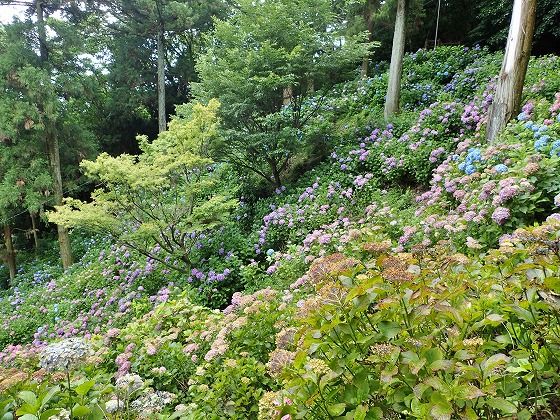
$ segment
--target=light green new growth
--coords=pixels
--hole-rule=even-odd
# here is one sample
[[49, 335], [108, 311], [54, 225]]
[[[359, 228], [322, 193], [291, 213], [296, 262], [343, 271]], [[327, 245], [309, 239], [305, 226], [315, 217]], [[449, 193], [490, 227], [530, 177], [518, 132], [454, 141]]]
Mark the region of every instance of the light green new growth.
[[[70, 198], [65, 200], [65, 204], [47, 215], [50, 221], [68, 227], [79, 227], [109, 235], [124, 244], [175, 269], [187, 272], [190, 267], [189, 255], [202, 233], [219, 227], [228, 221], [231, 211], [237, 206], [237, 202], [224, 195], [214, 193], [216, 186], [213, 161], [205, 156], [208, 143], [218, 135], [218, 102], [214, 100], [206, 106], [198, 103], [191, 106], [179, 107], [177, 116], [170, 122], [168, 131], [161, 133], [153, 143], [149, 143], [146, 137], [139, 138], [143, 153], [139, 156], [123, 155], [114, 158], [103, 152], [95, 161], [84, 161], [81, 165], [86, 175], [103, 185], [93, 193], [91, 203]], [[176, 266], [165, 261], [166, 256], [171, 256], [184, 262]], [[165, 257], [152, 250], [156, 244], [166, 253]]]

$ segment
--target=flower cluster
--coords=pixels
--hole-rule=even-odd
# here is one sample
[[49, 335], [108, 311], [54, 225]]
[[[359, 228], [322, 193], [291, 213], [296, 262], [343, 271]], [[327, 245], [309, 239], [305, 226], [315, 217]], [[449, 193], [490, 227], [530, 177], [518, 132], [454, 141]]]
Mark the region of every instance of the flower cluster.
[[83, 339], [77, 338], [72, 338], [51, 344], [45, 348], [43, 350], [41, 354], [40, 366], [49, 371], [55, 371], [60, 370], [67, 371], [73, 368], [80, 362], [84, 361], [90, 353], [90, 347]]
[[135, 400], [130, 405], [131, 409], [138, 413], [139, 418], [143, 418], [147, 419], [152, 418], [157, 413], [159, 413], [176, 400], [177, 396], [172, 393], [164, 391], [158, 391], [150, 390]]

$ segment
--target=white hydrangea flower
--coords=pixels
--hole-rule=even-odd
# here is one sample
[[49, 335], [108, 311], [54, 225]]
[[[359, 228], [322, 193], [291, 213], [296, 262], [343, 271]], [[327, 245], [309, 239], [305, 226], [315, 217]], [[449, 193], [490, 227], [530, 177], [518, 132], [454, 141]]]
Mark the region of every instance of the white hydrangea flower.
[[113, 398], [105, 403], [105, 409], [107, 413], [112, 414], [124, 408], [124, 402], [115, 398]]
[[131, 403], [130, 408], [137, 412], [141, 418], [150, 418], [142, 416], [149, 416], [155, 413], [161, 412], [165, 407], [170, 405], [177, 397], [175, 394], [164, 391], [151, 391], [143, 395]]
[[58, 342], [54, 343], [48, 346], [41, 352], [40, 359], [40, 366], [48, 371], [53, 371], [62, 370], [66, 371], [79, 362], [84, 360], [90, 354], [90, 347], [82, 338], [71, 338]]
[[64, 409], [62, 409], [57, 415], [51, 416], [48, 418], [51, 420], [70, 420], [70, 413], [68, 410]]
[[123, 391], [129, 395], [138, 390], [142, 389], [144, 386], [144, 382], [140, 376], [136, 374], [127, 374], [121, 377], [116, 380], [116, 386], [119, 391]]

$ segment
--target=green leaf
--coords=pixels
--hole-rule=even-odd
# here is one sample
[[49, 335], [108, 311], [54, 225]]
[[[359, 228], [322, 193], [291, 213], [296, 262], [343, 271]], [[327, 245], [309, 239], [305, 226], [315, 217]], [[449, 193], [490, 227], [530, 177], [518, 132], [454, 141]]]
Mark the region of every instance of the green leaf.
[[328, 411], [330, 415], [334, 416], [338, 416], [342, 415], [345, 410], [346, 406], [346, 404], [344, 403], [340, 403], [336, 404], [330, 405], [328, 407]]
[[401, 330], [401, 329], [400, 325], [395, 322], [387, 321], [381, 321], [378, 325], [380, 332], [388, 339], [390, 339], [396, 337]]
[[544, 281], [544, 285], [548, 288], [555, 292], [560, 293], [560, 277], [547, 277]]
[[31, 414], [24, 414], [23, 416], [19, 417], [19, 419], [17, 420], [38, 420], [38, 419], [35, 415]]
[[40, 417], [40, 420], [47, 420], [59, 414], [61, 410], [59, 409], [51, 409], [43, 412]]
[[428, 363], [429, 364], [434, 363], [434, 362], [442, 359], [443, 357], [442, 351], [436, 348], [432, 348], [423, 353]]
[[486, 404], [491, 407], [499, 410], [503, 413], [508, 414], [513, 414], [517, 413], [517, 407], [512, 403], [502, 398], [494, 398], [486, 400]]
[[75, 387], [74, 391], [80, 396], [85, 396], [91, 389], [95, 384], [95, 380], [89, 380], [91, 381], [86, 381]]
[[528, 310], [521, 307], [517, 305], [510, 305], [510, 307], [517, 316], [523, 320], [529, 323], [534, 324], [535, 320], [532, 313]]
[[356, 420], [365, 420], [367, 413], [367, 409], [365, 406], [361, 405], [360, 405], [355, 408], [353, 419]]
[[450, 420], [453, 409], [447, 398], [442, 395], [442, 394], [438, 392], [434, 392], [431, 397], [431, 401], [433, 404], [431, 408], [430, 413], [433, 418], [437, 420]]
[[19, 398], [28, 404], [32, 406], [34, 406], [38, 407], [37, 401], [37, 397], [34, 393], [30, 391], [24, 390], [25, 391], [20, 391], [18, 394], [18, 398]]
[[52, 398], [60, 391], [60, 387], [59, 386], [56, 386], [49, 388], [45, 394], [41, 396], [41, 408], [45, 407]]
[[89, 407], [81, 405], [78, 405], [73, 408], [73, 415], [77, 417], [83, 417], [87, 416], [91, 413], [91, 409]]
[[511, 358], [502, 353], [498, 353], [489, 357], [489, 358], [481, 363], [481, 368], [486, 375], [490, 374], [493, 370], [495, 368], [500, 365], [508, 363]]
[[367, 370], [363, 369], [361, 371], [357, 372], [353, 379], [353, 385], [355, 385], [357, 389], [357, 398], [359, 402], [364, 401], [368, 397], [370, 389], [369, 386]]

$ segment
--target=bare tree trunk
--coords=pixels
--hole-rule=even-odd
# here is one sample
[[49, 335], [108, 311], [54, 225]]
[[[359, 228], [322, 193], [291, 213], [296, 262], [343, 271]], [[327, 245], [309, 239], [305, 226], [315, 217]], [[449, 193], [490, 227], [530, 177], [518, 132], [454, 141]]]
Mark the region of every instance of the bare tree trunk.
[[273, 183], [276, 188], [280, 188], [282, 185], [281, 177], [280, 172], [276, 163], [277, 162], [270, 162], [270, 165], [273, 177]]
[[287, 106], [291, 104], [292, 103], [293, 95], [293, 90], [292, 86], [289, 86], [283, 89], [283, 93], [282, 104], [285, 106]]
[[493, 102], [490, 109], [486, 137], [489, 142], [495, 141], [499, 133], [519, 110], [527, 68], [530, 56], [535, 23], [536, 7], [537, 0], [515, 0], [504, 59], [502, 65]]
[[36, 217], [37, 219], [37, 214], [33, 212], [30, 212], [30, 216], [32, 224], [32, 229], [34, 241], [34, 246], [36, 251], [37, 251], [39, 247], [38, 230], [37, 222]]
[[[53, 176], [55, 205], [60, 207], [63, 203], [63, 188], [61, 170], [59, 145], [58, 138], [48, 130], [47, 133], [47, 145], [50, 163]], [[59, 247], [63, 268], [66, 269], [72, 265], [73, 261], [71, 249], [71, 245], [69, 236], [68, 229], [61, 225], [57, 225]]]
[[164, 31], [162, 26], [159, 27], [157, 39], [157, 78], [158, 100], [158, 125], [160, 133], [165, 131], [167, 127], [166, 122], [166, 103], [165, 80], [165, 56], [164, 35]]
[[6, 224], [3, 228], [4, 237], [6, 250], [6, 264], [8, 268], [10, 277], [10, 281], [13, 282], [15, 278], [16, 272], [16, 262], [15, 251], [13, 245], [11, 227]]
[[[45, 119], [45, 140], [52, 172], [54, 191], [55, 205], [62, 205], [63, 201], [63, 189], [61, 169], [59, 142], [49, 117], [48, 115], [44, 115]], [[43, 5], [42, 0], [36, 0], [36, 6], [37, 24], [40, 46], [40, 58], [44, 66], [48, 61], [48, 50], [46, 40], [46, 33], [43, 12]], [[67, 269], [72, 263], [72, 255], [68, 230], [62, 226], [58, 225], [58, 238], [63, 269]]]
[[398, 0], [392, 51], [387, 94], [384, 115], [387, 121], [395, 114], [399, 112], [399, 106], [401, 86], [402, 70], [405, 45], [406, 20], [407, 8], [407, 4], [408, 0]]

